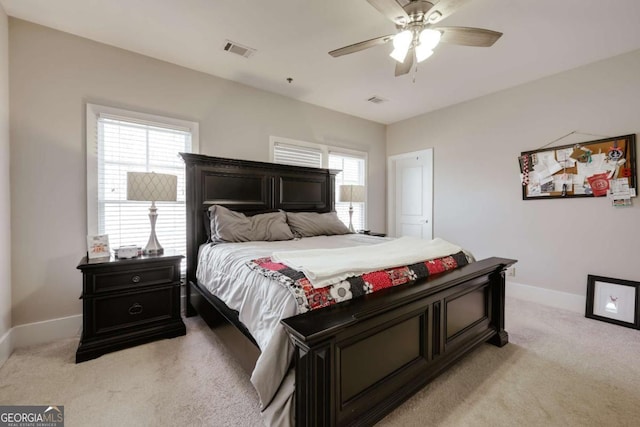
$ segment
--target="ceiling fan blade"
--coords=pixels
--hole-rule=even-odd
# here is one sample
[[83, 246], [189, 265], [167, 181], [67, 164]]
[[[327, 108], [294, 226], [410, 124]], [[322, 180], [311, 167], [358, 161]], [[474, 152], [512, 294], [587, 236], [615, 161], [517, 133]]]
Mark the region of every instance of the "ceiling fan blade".
[[[429, 23], [433, 23], [438, 22], [445, 19], [459, 9], [471, 1], [472, 0], [441, 0], [435, 4], [435, 5], [427, 14], [427, 18], [426, 18]], [[434, 15], [434, 13], [438, 13], [440, 15]]]
[[408, 52], [406, 57], [404, 63], [396, 62], [395, 75], [397, 77], [409, 73], [414, 63], [414, 50], [412, 47]]
[[442, 34], [440, 41], [443, 42], [460, 45], [478, 47], [490, 47], [501, 37], [503, 33], [485, 29], [465, 27], [436, 27], [435, 29], [443, 33]]
[[393, 39], [394, 35], [387, 35], [357, 43], [334, 50], [329, 52], [330, 56], [337, 57], [344, 55], [357, 52], [368, 48], [387, 43]]
[[409, 17], [401, 5], [395, 0], [367, 0], [371, 5], [384, 15], [390, 20], [395, 23], [405, 24], [409, 21]]

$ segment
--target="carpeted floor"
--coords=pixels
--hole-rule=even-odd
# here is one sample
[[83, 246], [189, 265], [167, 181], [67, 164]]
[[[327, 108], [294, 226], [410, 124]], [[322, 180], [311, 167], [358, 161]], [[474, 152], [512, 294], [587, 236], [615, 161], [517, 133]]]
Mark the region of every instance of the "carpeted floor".
[[[507, 327], [511, 343], [500, 349], [490, 345], [483, 345], [433, 382], [379, 423], [384, 426], [638, 426], [640, 422], [640, 331], [584, 318], [580, 314], [562, 311], [510, 298], [507, 302]], [[191, 318], [186, 320], [187, 336], [152, 343], [105, 355], [97, 359], [76, 365], [74, 359], [78, 339], [71, 339], [16, 351], [0, 369], [0, 404], [65, 405], [66, 426], [258, 426], [262, 425], [256, 395], [246, 374], [230, 356], [217, 338], [199, 318]]]

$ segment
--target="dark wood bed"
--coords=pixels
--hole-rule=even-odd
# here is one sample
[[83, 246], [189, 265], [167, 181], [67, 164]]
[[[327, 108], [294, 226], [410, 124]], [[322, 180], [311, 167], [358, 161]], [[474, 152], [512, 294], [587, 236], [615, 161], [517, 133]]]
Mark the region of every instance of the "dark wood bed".
[[[298, 426], [369, 425], [374, 424], [463, 356], [485, 341], [501, 347], [509, 341], [504, 326], [505, 271], [515, 260], [494, 257], [482, 260], [413, 284], [390, 288], [326, 308], [291, 317], [282, 322], [295, 346], [295, 419]], [[235, 313], [196, 281], [198, 246], [207, 241], [206, 210], [214, 203], [248, 214], [268, 210], [330, 212], [334, 206], [335, 170], [307, 168], [189, 154], [181, 154], [186, 164], [187, 240], [187, 267], [186, 308], [187, 316], [199, 314], [211, 325], [219, 328], [218, 333], [246, 370], [251, 370], [259, 353], [256, 343]]]

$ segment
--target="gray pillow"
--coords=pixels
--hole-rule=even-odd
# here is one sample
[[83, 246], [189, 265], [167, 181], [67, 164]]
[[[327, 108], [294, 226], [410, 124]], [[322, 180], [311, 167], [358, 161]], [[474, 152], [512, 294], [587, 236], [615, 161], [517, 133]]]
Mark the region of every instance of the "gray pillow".
[[294, 234], [298, 237], [309, 237], [323, 235], [336, 235], [349, 234], [350, 232], [347, 226], [340, 220], [335, 212], [324, 213], [308, 212], [287, 212], [287, 221]]
[[249, 217], [240, 212], [236, 212], [219, 205], [214, 205], [209, 208], [211, 223], [211, 241], [217, 242], [271, 241], [288, 240], [295, 238], [286, 221], [286, 214], [283, 212], [276, 212], [259, 214]]

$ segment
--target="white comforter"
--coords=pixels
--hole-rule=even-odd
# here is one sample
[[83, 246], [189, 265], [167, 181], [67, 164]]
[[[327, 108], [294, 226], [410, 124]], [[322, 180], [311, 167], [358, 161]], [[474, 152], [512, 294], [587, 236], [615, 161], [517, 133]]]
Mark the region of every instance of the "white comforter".
[[294, 295], [288, 286], [266, 277], [250, 269], [245, 263], [253, 259], [270, 256], [278, 251], [341, 248], [377, 244], [388, 240], [365, 235], [352, 234], [340, 236], [320, 236], [290, 241], [229, 243], [213, 245], [203, 245], [200, 250], [197, 273], [198, 281], [230, 307], [239, 312], [240, 321], [247, 327], [261, 349], [261, 353], [251, 377], [251, 381], [259, 394], [266, 425], [285, 426], [292, 424], [293, 392], [294, 388], [292, 371], [290, 367], [293, 354], [293, 348], [284, 329], [280, 323], [282, 319], [298, 314], [298, 310]]

